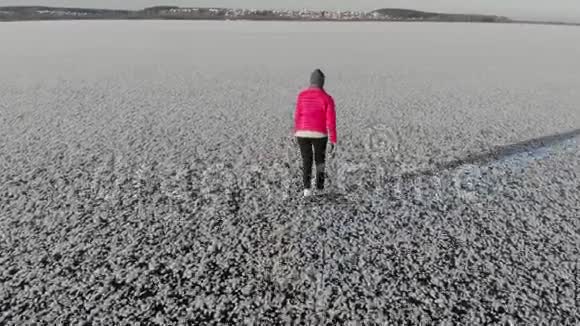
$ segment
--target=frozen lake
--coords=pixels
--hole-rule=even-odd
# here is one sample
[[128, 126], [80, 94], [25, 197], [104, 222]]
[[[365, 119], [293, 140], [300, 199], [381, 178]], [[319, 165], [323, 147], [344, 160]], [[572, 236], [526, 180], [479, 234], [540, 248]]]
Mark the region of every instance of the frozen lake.
[[[580, 227], [580, 151], [580, 27], [503, 24], [211, 22], [163, 21], [72, 21], [0, 23], [0, 323], [83, 321], [107, 324], [128, 321], [163, 324], [218, 319], [225, 323], [327, 323], [362, 322], [478, 324], [512, 322], [519, 324], [577, 324]], [[295, 97], [315, 67], [327, 74], [327, 90], [336, 98], [339, 151], [328, 164], [331, 196], [309, 202], [300, 199], [298, 154], [289, 141]]]

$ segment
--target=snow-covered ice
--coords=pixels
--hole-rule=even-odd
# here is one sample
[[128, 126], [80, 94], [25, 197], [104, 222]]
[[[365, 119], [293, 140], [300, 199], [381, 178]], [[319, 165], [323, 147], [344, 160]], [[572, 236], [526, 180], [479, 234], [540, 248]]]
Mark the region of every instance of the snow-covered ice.
[[[393, 323], [432, 324], [579, 324], [580, 194], [580, 73], [580, 27], [503, 24], [379, 23], [168, 22], [74, 21], [0, 23], [0, 324], [87, 322], [106, 325], [135, 322], [165, 324], [182, 323], [287, 324]], [[295, 97], [315, 67], [327, 73], [327, 86], [337, 103], [339, 144], [336, 157], [329, 162], [330, 194], [324, 199], [301, 199], [298, 153], [289, 140]]]

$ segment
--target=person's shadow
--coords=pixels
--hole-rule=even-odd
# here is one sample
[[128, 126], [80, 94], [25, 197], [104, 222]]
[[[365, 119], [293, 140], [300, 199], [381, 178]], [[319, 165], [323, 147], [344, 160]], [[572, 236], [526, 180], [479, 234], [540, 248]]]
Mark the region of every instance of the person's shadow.
[[469, 155], [459, 159], [443, 162], [436, 163], [433, 168], [407, 172], [398, 177], [405, 180], [425, 176], [433, 176], [443, 171], [452, 170], [464, 165], [484, 165], [512, 156], [528, 152], [533, 152], [537, 150], [566, 142], [580, 136], [580, 128], [567, 132], [549, 135], [503, 146], [497, 146], [489, 150], [479, 153]]
[[[428, 177], [435, 176], [442, 172], [456, 169], [464, 165], [485, 165], [511, 156], [528, 152], [533, 152], [540, 149], [550, 147], [554, 145], [561, 144], [580, 136], [580, 129], [576, 129], [571, 131], [530, 139], [512, 144], [494, 147], [486, 151], [466, 156], [458, 159], [436, 163], [434, 167], [428, 169], [424, 169], [407, 172], [400, 175], [387, 178], [386, 183], [395, 183], [402, 180], [407, 181], [423, 177]], [[308, 200], [311, 202], [331, 204], [334, 206], [340, 206], [353, 204], [357, 203], [352, 199], [331, 186], [324, 195], [314, 196]]]

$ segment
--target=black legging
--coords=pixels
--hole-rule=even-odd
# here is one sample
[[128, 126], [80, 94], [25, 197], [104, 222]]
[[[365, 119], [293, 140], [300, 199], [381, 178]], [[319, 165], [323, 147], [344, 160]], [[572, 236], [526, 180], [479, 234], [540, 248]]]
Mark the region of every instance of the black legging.
[[304, 189], [310, 189], [311, 187], [313, 157], [316, 164], [316, 187], [320, 190], [324, 189], [325, 169], [325, 163], [326, 149], [328, 138], [307, 138], [297, 137], [297, 139], [300, 149], [303, 162], [303, 179]]

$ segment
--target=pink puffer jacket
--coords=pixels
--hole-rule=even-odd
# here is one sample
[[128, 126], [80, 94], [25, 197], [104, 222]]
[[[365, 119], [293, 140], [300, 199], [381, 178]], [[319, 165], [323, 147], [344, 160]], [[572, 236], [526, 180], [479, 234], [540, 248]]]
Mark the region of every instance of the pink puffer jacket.
[[313, 131], [329, 135], [331, 144], [336, 144], [337, 140], [335, 104], [333, 98], [322, 89], [313, 87], [304, 90], [299, 94], [296, 105], [295, 115], [294, 132], [299, 131]]

